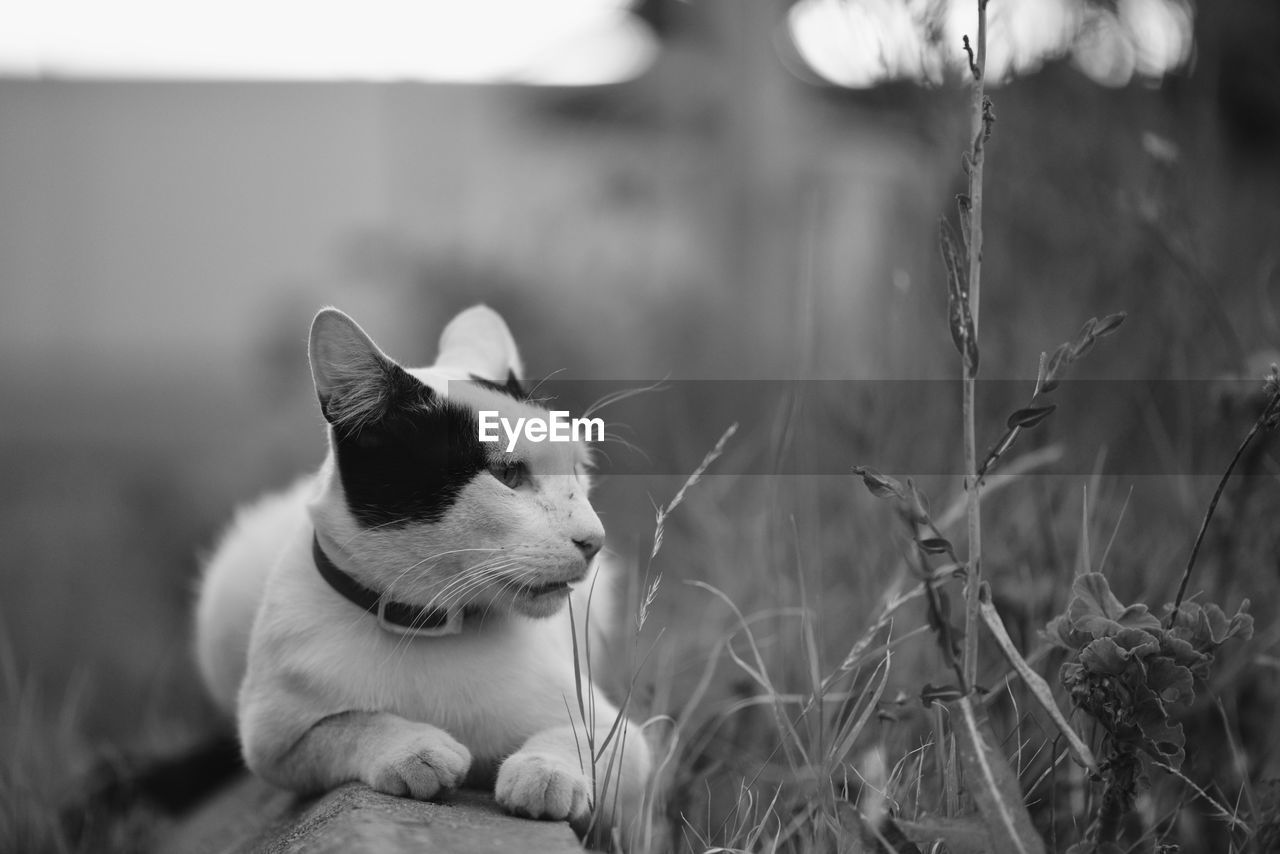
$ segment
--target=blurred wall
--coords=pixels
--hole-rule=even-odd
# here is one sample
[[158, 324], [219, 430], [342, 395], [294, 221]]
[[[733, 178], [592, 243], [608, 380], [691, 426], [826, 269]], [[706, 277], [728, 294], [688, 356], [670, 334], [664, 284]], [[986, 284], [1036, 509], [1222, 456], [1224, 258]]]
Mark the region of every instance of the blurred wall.
[[252, 352], [253, 314], [260, 313], [271, 292], [304, 286], [314, 289], [331, 274], [334, 246], [346, 230], [386, 221], [389, 200], [383, 160], [386, 145], [377, 91], [366, 87], [325, 87], [39, 82], [0, 80], [0, 219], [0, 353], [7, 373], [27, 373], [39, 363], [94, 373], [104, 356], [126, 371], [219, 371], [244, 367]]
[[[873, 300], [893, 291], [891, 236], [942, 184], [914, 135], [863, 126], [857, 113], [815, 100], [767, 54], [731, 46], [676, 43], [650, 75], [626, 86], [584, 91], [432, 86], [180, 84], [0, 80], [0, 400], [0, 577], [0, 629], [25, 665], [52, 686], [85, 672], [100, 690], [168, 685], [159, 706], [193, 691], [186, 656], [187, 611], [200, 550], [209, 547], [234, 504], [316, 463], [324, 443], [304, 360], [307, 322], [319, 305], [335, 303], [356, 316], [393, 355], [412, 364], [431, 360], [441, 325], [459, 308], [482, 299], [506, 313], [534, 373], [606, 378], [858, 375], [885, 337]], [[95, 724], [130, 729], [136, 710], [108, 705], [94, 710]], [[49, 615], [82, 613], [72, 626]]]

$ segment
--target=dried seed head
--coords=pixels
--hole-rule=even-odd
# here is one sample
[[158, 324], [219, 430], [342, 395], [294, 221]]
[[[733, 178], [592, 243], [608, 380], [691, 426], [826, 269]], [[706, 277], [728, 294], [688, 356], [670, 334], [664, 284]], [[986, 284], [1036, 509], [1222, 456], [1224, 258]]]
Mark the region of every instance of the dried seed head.
[[881, 474], [864, 466], [855, 466], [853, 469], [854, 473], [860, 476], [868, 490], [877, 498], [896, 498], [901, 499], [905, 497], [905, 492], [901, 483], [895, 479]]
[[1280, 365], [1272, 363], [1269, 374], [1264, 381], [1264, 391], [1269, 399], [1263, 413], [1261, 422], [1264, 429], [1270, 430], [1280, 426]]

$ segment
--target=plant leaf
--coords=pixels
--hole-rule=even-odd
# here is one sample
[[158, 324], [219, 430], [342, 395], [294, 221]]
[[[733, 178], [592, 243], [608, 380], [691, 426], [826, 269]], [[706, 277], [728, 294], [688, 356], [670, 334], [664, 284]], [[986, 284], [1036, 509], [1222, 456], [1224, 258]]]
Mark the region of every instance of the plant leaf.
[[1008, 633], [991, 598], [990, 586], [983, 582], [979, 594], [980, 614], [1008, 662], [1020, 676], [1041, 706], [1051, 718], [1070, 746], [1077, 760], [1095, 774], [1098, 770], [1097, 762], [1089, 748], [1071, 726], [1059, 708], [1049, 685], [1022, 657]]
[[1049, 359], [1045, 373], [1046, 377], [1040, 389], [1043, 394], [1053, 391], [1059, 384], [1062, 373], [1071, 360], [1071, 346], [1065, 343], [1060, 345]]
[[980, 361], [980, 354], [977, 343], [976, 334], [967, 296], [962, 304], [965, 327], [965, 348], [963, 352], [964, 360], [968, 367], [970, 377], [977, 377]]
[[960, 760], [969, 788], [993, 843], [991, 850], [1021, 854], [1045, 854], [1044, 841], [1035, 833], [1016, 775], [1005, 757], [998, 749], [999, 742], [991, 731], [989, 721], [975, 709], [971, 697], [963, 696], [953, 704], [952, 724]]
[[1080, 653], [1080, 663], [1091, 673], [1104, 676], [1120, 676], [1127, 670], [1132, 657], [1129, 651], [1119, 646], [1113, 638], [1104, 636], [1096, 639], [1088, 644]]
[[1195, 675], [1199, 675], [1206, 670], [1212, 659], [1211, 655], [1198, 650], [1186, 639], [1178, 636], [1175, 631], [1167, 631], [1160, 634], [1161, 655], [1175, 664], [1186, 667]]
[[1145, 659], [1159, 653], [1160, 647], [1157, 635], [1163, 630], [1159, 628], [1155, 628], [1150, 631], [1131, 627], [1124, 627], [1112, 637], [1115, 642], [1132, 657]]
[[1035, 394], [1041, 393], [1043, 384], [1047, 376], [1048, 354], [1042, 351], [1039, 358], [1035, 390]]
[[882, 696], [889, 677], [893, 654], [886, 648], [885, 657], [877, 664], [873, 679], [877, 673], [879, 678], [869, 695], [864, 695], [862, 712], [854, 719], [851, 714], [847, 722], [838, 732], [835, 751], [829, 755], [834, 763], [843, 762], [861, 734], [872, 715], [879, 707]]
[[997, 443], [988, 451], [987, 455], [979, 469], [980, 476], [986, 473], [1008, 450], [1012, 446], [1018, 435], [1018, 430], [1015, 428], [1009, 428]]
[[1174, 662], [1163, 656], [1152, 657], [1147, 664], [1147, 685], [1158, 695], [1162, 702], [1170, 704], [1177, 703], [1190, 703], [1194, 698], [1194, 679], [1190, 669]]
[[908, 479], [907, 484], [908, 492], [907, 511], [912, 523], [918, 525], [927, 525], [931, 521], [926, 497], [920, 493], [912, 481]]
[[972, 206], [970, 197], [966, 194], [960, 194], [956, 196], [958, 216], [964, 245], [967, 253], [971, 245], [971, 228]]
[[1123, 312], [1119, 312], [1114, 314], [1108, 315], [1096, 324], [1093, 333], [1096, 337], [1101, 337], [1112, 333], [1124, 322], [1127, 317], [1127, 313]]
[[1074, 340], [1072, 347], [1073, 353], [1091, 342], [1098, 322], [1097, 317], [1091, 317], [1082, 326]]
[[1017, 410], [1008, 417], [1006, 424], [1007, 428], [1011, 430], [1016, 427], [1027, 429], [1034, 427], [1050, 415], [1056, 408], [1056, 404], [1047, 404], [1049, 405], [1030, 406]]
[[939, 219], [939, 245], [947, 274], [948, 296], [951, 301], [957, 301], [966, 297], [968, 292], [967, 275], [963, 257], [956, 247], [955, 234], [949, 222], [944, 218]]
[[1073, 598], [1068, 606], [1067, 616], [1075, 630], [1087, 632], [1097, 638], [1115, 634], [1125, 627], [1148, 629], [1160, 629], [1161, 623], [1142, 603], [1125, 607], [1112, 593], [1106, 578], [1101, 573], [1092, 572], [1079, 575], [1073, 584]]
[[1123, 612], [1123, 605], [1111, 591], [1106, 577], [1100, 573], [1091, 572], [1082, 574], [1074, 580], [1072, 588], [1074, 596], [1068, 607], [1068, 614], [1076, 623], [1087, 617], [1098, 617], [1113, 619]]
[[1144, 750], [1154, 757], [1168, 763], [1176, 769], [1180, 768], [1185, 755], [1185, 735], [1181, 724], [1170, 721], [1163, 703], [1155, 693], [1142, 684], [1134, 687], [1133, 718], [1138, 728]]
[[853, 471], [861, 477], [868, 490], [877, 498], [897, 498], [901, 499], [905, 497], [905, 492], [901, 483], [895, 479], [878, 473], [871, 469], [861, 466], [854, 466]]
[[921, 701], [926, 708], [938, 702], [949, 702], [957, 700], [963, 696], [963, 692], [958, 687], [951, 685], [936, 686], [926, 683], [921, 691]]
[[964, 264], [964, 258], [956, 247], [954, 232], [947, 219], [941, 218], [939, 226], [939, 246], [947, 273], [949, 329], [956, 349], [962, 355], [971, 375], [977, 375], [979, 358], [974, 325], [969, 304], [969, 293], [968, 274]]
[[1184, 602], [1175, 618], [1172, 630], [1173, 636], [1187, 640], [1196, 650], [1211, 651], [1233, 636], [1238, 636], [1245, 640], [1253, 634], [1253, 618], [1247, 613], [1250, 601], [1244, 600], [1236, 614], [1228, 620], [1221, 608], [1211, 602], [1203, 605], [1196, 602]]
[[1076, 629], [1070, 618], [1065, 614], [1054, 617], [1047, 625], [1044, 631], [1045, 638], [1056, 645], [1069, 650], [1079, 651], [1093, 639], [1092, 635]]
[[948, 300], [948, 324], [953, 343], [957, 351], [967, 359], [969, 347], [969, 337], [971, 326], [971, 318], [965, 297], [961, 296]]
[[1074, 346], [1071, 353], [1073, 360], [1081, 358], [1091, 351], [1096, 342], [1096, 338], [1091, 336]]
[[941, 537], [932, 537], [917, 541], [918, 547], [923, 551], [930, 554], [949, 554], [954, 552], [953, 546], [949, 540]]

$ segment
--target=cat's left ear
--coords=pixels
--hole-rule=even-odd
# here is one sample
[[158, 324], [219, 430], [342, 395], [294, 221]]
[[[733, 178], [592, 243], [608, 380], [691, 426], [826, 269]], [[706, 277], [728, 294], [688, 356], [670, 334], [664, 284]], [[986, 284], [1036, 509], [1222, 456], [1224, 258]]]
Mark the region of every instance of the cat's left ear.
[[309, 354], [314, 383], [324, 417], [336, 428], [357, 429], [384, 416], [402, 391], [415, 383], [397, 364], [384, 354], [356, 322], [336, 308], [324, 308], [313, 320], [309, 341]]
[[455, 368], [490, 382], [517, 387], [523, 376], [523, 368], [514, 340], [506, 323], [497, 312], [485, 305], [476, 305], [461, 312], [446, 326], [441, 336], [436, 366]]

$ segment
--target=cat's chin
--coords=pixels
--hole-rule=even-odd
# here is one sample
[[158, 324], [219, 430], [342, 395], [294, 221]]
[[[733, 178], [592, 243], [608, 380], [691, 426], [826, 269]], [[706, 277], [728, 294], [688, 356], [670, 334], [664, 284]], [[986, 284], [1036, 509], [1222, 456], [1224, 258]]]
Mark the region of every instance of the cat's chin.
[[525, 588], [516, 593], [511, 600], [511, 610], [531, 618], [545, 618], [555, 615], [564, 607], [572, 590], [566, 582], [559, 582], [538, 587]]

